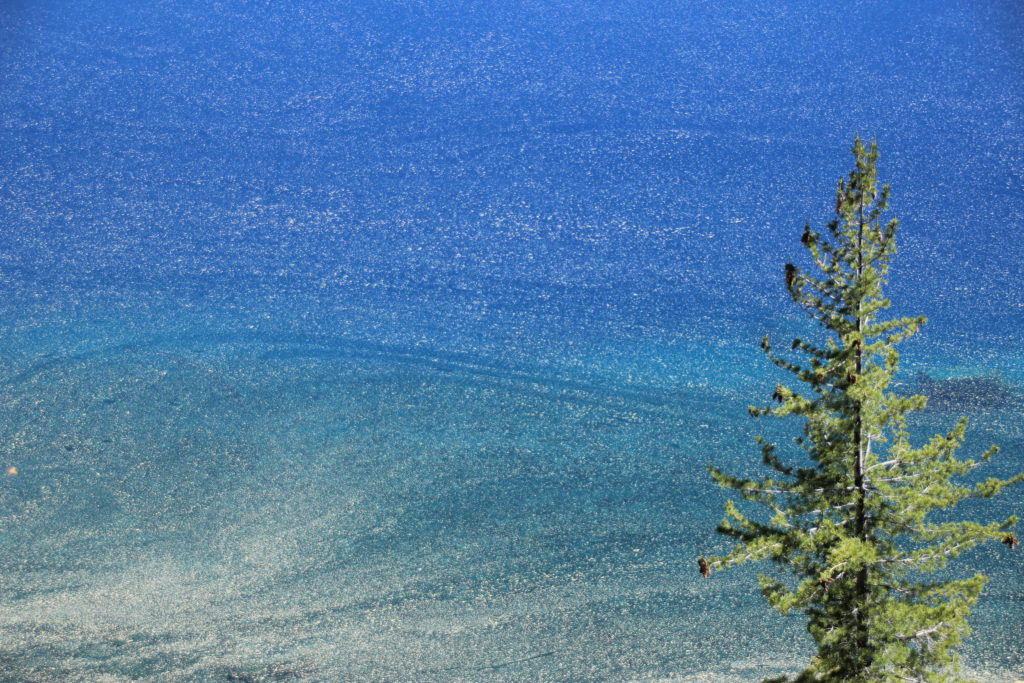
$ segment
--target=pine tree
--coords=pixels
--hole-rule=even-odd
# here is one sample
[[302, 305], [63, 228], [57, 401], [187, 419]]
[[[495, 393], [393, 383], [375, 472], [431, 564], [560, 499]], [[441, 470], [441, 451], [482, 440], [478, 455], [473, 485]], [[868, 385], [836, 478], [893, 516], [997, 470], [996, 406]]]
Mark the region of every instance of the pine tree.
[[936, 521], [933, 514], [970, 497], [991, 498], [1008, 485], [1024, 481], [1024, 474], [1005, 480], [992, 478], [970, 485], [956, 481], [993, 456], [996, 446], [976, 460], [959, 460], [954, 456], [964, 439], [966, 420], [917, 448], [910, 443], [907, 416], [926, 407], [924, 396], [902, 396], [889, 389], [898, 364], [896, 345], [914, 333], [925, 318], [881, 319], [880, 314], [890, 305], [881, 292], [895, 248], [898, 221], [881, 222], [889, 200], [889, 186], [877, 187], [877, 144], [866, 147], [858, 136], [854, 144], [855, 168], [838, 186], [834, 218], [821, 233], [806, 226], [801, 240], [815, 266], [807, 271], [787, 263], [784, 277], [790, 297], [826, 332], [819, 343], [795, 338], [789, 352], [776, 353], [766, 336], [761, 345], [772, 362], [792, 374], [802, 390], [778, 384], [769, 407], [750, 407], [752, 416], [798, 417], [803, 420], [802, 435], [795, 440], [807, 457], [788, 465], [774, 444], [758, 437], [763, 462], [773, 474], [762, 478], [737, 478], [710, 467], [715, 482], [768, 509], [755, 516], [730, 500], [718, 531], [738, 542], [730, 554], [699, 560], [701, 574], [747, 561], [771, 559], [790, 580], [760, 576], [761, 591], [780, 613], [803, 612], [819, 652], [797, 681], [960, 681], [956, 647], [968, 631], [967, 618], [987, 579], [981, 573], [962, 580], [927, 580], [952, 558], [983, 541], [1000, 541], [1013, 548], [1018, 541], [1010, 531], [1017, 518], [995, 523]]

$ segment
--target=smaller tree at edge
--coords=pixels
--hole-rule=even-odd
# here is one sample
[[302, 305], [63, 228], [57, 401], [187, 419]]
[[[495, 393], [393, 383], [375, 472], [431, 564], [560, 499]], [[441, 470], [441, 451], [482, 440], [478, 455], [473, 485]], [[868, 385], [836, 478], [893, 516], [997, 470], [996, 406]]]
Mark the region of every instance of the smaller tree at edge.
[[789, 353], [779, 354], [765, 337], [761, 345], [772, 362], [792, 374], [802, 390], [779, 384], [768, 407], [750, 407], [752, 416], [799, 417], [805, 422], [797, 443], [808, 456], [802, 466], [785, 463], [773, 444], [758, 438], [763, 462], [774, 473], [764, 478], [737, 478], [710, 466], [713, 480], [768, 510], [755, 519], [730, 500], [718, 531], [737, 542], [730, 554], [697, 560], [702, 574], [708, 578], [714, 570], [749, 561], [771, 560], [796, 581], [760, 577], [761, 589], [770, 604], [781, 613], [803, 612], [819, 652], [796, 681], [961, 681], [956, 647], [968, 632], [967, 618], [987, 579], [981, 573], [963, 580], [931, 581], [927, 576], [979, 542], [1001, 541], [1012, 549], [1019, 543], [1010, 531], [1017, 518], [991, 523], [935, 521], [930, 515], [971, 497], [992, 498], [1006, 486], [1024, 481], [1024, 473], [1008, 479], [991, 478], [969, 486], [956, 480], [990, 459], [999, 450], [994, 446], [975, 460], [958, 460], [955, 455], [965, 436], [966, 420], [916, 448], [910, 442], [906, 416], [925, 407], [925, 396], [900, 396], [889, 389], [899, 361], [896, 345], [917, 331], [924, 318], [881, 319], [880, 314], [890, 305], [882, 290], [896, 246], [897, 220], [881, 221], [889, 200], [889, 186], [877, 186], [877, 144], [866, 147], [858, 136], [853, 147], [855, 167], [837, 187], [835, 217], [822, 232], [806, 226], [801, 241], [814, 263], [813, 272], [786, 264], [785, 281], [791, 298], [826, 331], [822, 342], [794, 339]]

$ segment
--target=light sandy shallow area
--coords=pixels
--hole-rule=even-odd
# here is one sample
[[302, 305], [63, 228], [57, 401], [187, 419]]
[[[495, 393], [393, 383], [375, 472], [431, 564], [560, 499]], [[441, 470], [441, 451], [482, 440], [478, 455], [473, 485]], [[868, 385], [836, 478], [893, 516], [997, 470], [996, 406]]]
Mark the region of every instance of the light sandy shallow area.
[[[800, 621], [774, 615], [758, 596], [752, 570], [716, 573], [710, 581], [700, 578], [693, 559], [707, 550], [722, 503], [693, 454], [714, 445], [717, 459], [738, 466], [749, 456], [749, 423], [736, 420], [744, 397], [724, 383], [710, 403], [707, 388], [669, 394], [595, 380], [569, 380], [524, 364], [512, 366], [356, 345], [238, 335], [118, 337], [111, 332], [49, 357], [29, 354], [7, 376], [8, 457], [17, 457], [18, 476], [5, 478], [0, 615], [0, 674], [13, 681], [440, 681], [603, 680], [748, 681], [799, 670], [809, 653]], [[1016, 607], [1015, 565], [1002, 564], [977, 612], [981, 641], [972, 641], [965, 658], [1002, 657], [1010, 666], [1022, 625], [1005, 617]], [[1009, 681], [1024, 671], [976, 673], [981, 681]], [[785, 661], [755, 653], [793, 651]]]

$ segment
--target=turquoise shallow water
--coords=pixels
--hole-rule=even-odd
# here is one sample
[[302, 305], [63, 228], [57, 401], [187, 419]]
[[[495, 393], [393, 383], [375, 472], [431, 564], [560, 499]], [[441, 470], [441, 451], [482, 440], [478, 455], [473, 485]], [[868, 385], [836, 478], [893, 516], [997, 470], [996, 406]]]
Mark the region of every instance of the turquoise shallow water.
[[[800, 623], [771, 614], [756, 593], [752, 572], [743, 570], [700, 579], [693, 558], [721, 546], [711, 533], [723, 501], [702, 470], [708, 459], [739, 469], [751, 458], [754, 423], [744, 415], [751, 388], [764, 382], [740, 363], [762, 364], [755, 349], [709, 352], [689, 361], [704, 368], [710, 384], [675, 388], [626, 378], [619, 366], [588, 374], [559, 366], [312, 335], [228, 323], [221, 311], [148, 308], [137, 302], [113, 308], [91, 303], [74, 320], [37, 311], [17, 328], [33, 345], [5, 348], [5, 458], [22, 472], [4, 480], [2, 650], [5, 675], [22, 680], [745, 680], [795, 668], [809, 654]], [[971, 557], [995, 579], [975, 615], [967, 662], [997, 681], [1019, 674], [1021, 563], [1017, 557], [987, 549]], [[970, 448], [997, 437], [1006, 447], [1003, 472], [1020, 459], [1024, 436], [1015, 409], [978, 412]], [[1007, 514], [1023, 500], [1016, 491], [985, 513]], [[929, 413], [921, 428], [937, 429], [953, 416]]]
[[[930, 323], [903, 347], [902, 390], [931, 389], [936, 400], [913, 426], [921, 438], [950, 427], [962, 413], [973, 420], [966, 457], [998, 442], [1004, 450], [988, 472], [1005, 476], [1024, 468], [1024, 204], [1024, 25], [1014, 2], [963, 0], [738, 2], [369, 0], [357, 3], [51, 1], [0, 5], [0, 465], [19, 470], [0, 479], [0, 679], [23, 681], [156, 681], [753, 680], [798, 668], [810, 653], [800, 622], [772, 614], [756, 593], [752, 567], [700, 579], [694, 557], [724, 549], [713, 533], [724, 500], [704, 473], [710, 460], [737, 472], [757, 461], [756, 429], [783, 440], [797, 427], [753, 422], [745, 408], [769, 397], [777, 377], [757, 347], [764, 333], [783, 344], [808, 325], [785, 299], [781, 266], [798, 257], [802, 221], [825, 222], [855, 131], [878, 138], [902, 233], [889, 291], [896, 314], [928, 314]], [[1021, 678], [1024, 556], [999, 546], [972, 554], [958, 569], [992, 575], [964, 650], [967, 667], [989, 681]], [[1022, 509], [1023, 491], [963, 512], [994, 519]]]

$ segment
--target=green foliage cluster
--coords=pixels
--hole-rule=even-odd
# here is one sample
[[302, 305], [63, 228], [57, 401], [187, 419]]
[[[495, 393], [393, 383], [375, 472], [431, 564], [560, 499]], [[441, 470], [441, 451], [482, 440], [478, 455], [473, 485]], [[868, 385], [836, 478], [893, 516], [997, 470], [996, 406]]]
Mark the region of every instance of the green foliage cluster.
[[796, 580], [760, 577], [761, 588], [769, 603], [782, 613], [803, 612], [819, 652], [797, 681], [956, 681], [960, 674], [956, 647], [968, 631], [967, 618], [987, 579], [981, 574], [962, 580], [930, 581], [928, 575], [979, 542], [1000, 541], [1013, 548], [1018, 540], [1009, 532], [1017, 518], [991, 523], [934, 521], [932, 514], [972, 497], [991, 498], [1008, 485], [1024, 481], [1024, 475], [967, 485], [957, 481], [998, 452], [994, 446], [977, 460], [959, 460], [954, 455], [965, 439], [966, 419], [917, 448], [909, 440], [907, 416], [925, 407], [925, 396], [900, 396], [889, 389], [900, 358], [895, 347], [918, 329], [924, 318], [883, 319], [880, 315], [890, 304], [881, 291], [896, 247], [897, 220], [881, 221], [891, 195], [888, 186], [879, 187], [876, 175], [877, 146], [866, 147], [859, 137], [854, 144], [855, 169], [838, 185], [834, 220], [820, 233], [807, 225], [801, 240], [816, 268], [809, 272], [788, 263], [784, 273], [789, 294], [826, 332], [820, 343], [795, 338], [789, 353], [778, 353], [765, 338], [761, 344], [771, 361], [794, 376], [802, 390], [779, 384], [773, 396], [774, 405], [750, 408], [751, 415], [802, 418], [803, 432], [796, 440], [808, 456], [804, 467], [786, 464], [773, 444], [759, 438], [762, 460], [774, 474], [763, 478], [739, 478], [710, 467], [715, 482], [768, 509], [758, 520], [730, 501], [718, 530], [738, 542], [728, 555], [698, 560], [702, 573], [748, 561], [770, 559]]

